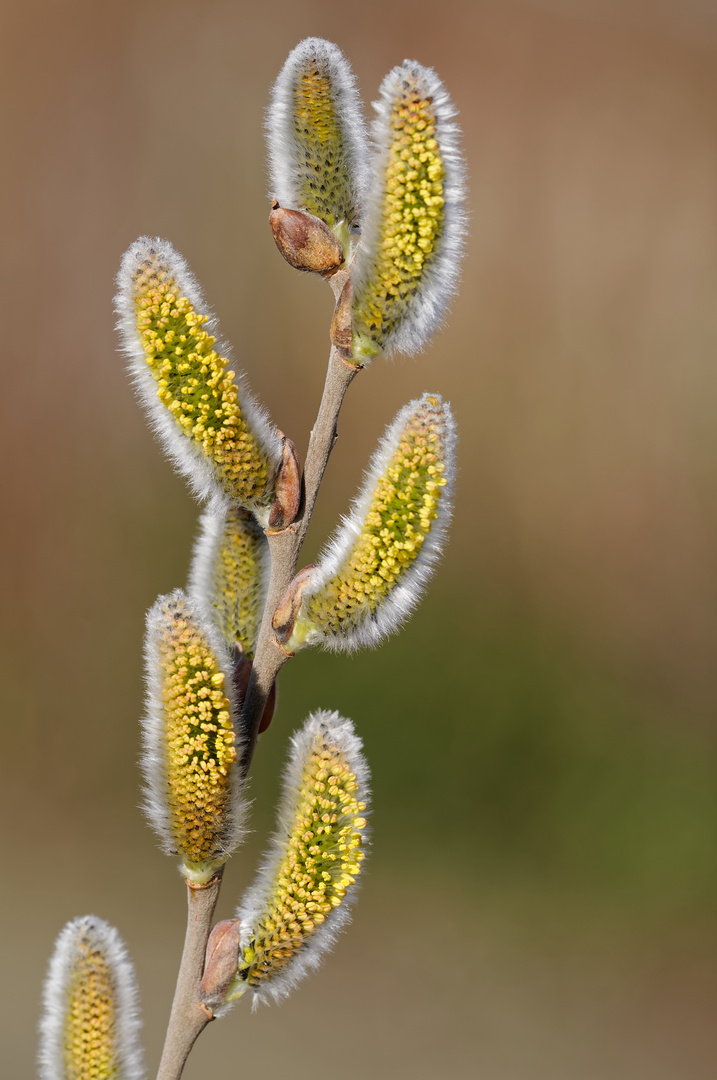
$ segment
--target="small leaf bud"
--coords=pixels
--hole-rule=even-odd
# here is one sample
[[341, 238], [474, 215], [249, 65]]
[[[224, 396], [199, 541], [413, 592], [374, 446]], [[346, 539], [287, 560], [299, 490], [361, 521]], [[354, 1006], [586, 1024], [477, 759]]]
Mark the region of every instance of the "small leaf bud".
[[301, 606], [303, 593], [311, 581], [316, 569], [312, 564], [298, 572], [291, 582], [275, 611], [272, 618], [272, 625], [278, 642], [283, 646], [288, 642], [294, 629], [294, 625]]
[[352, 280], [348, 278], [342, 289], [333, 314], [330, 330], [330, 340], [345, 362], [352, 359], [353, 353], [352, 310]]
[[302, 475], [294, 445], [292, 441], [279, 432], [283, 440], [281, 462], [274, 484], [274, 498], [268, 518], [268, 530], [278, 530], [284, 528], [294, 522], [298, 513], [301, 501], [302, 491]]
[[204, 973], [200, 985], [200, 996], [203, 1003], [214, 1013], [225, 1003], [227, 993], [237, 973], [240, 936], [240, 920], [235, 918], [221, 921], [213, 927], [207, 943]]
[[318, 272], [327, 276], [335, 272], [343, 261], [343, 248], [333, 233], [323, 221], [305, 211], [282, 209], [275, 200], [269, 219], [276, 246], [286, 261], [297, 270]]

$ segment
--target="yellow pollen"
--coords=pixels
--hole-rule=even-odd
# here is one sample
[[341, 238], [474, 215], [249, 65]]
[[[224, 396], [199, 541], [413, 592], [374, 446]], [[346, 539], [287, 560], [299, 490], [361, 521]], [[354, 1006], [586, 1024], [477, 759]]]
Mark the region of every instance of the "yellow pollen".
[[[359, 871], [361, 832], [367, 821], [355, 815], [366, 806], [355, 798], [356, 778], [343, 753], [317, 736], [304, 766], [294, 826], [287, 840], [284, 856], [279, 866], [267, 908], [255, 929], [255, 937], [244, 951], [239, 976], [255, 988], [283, 967], [302, 946], [333, 909], [339, 906]], [[316, 790], [319, 775], [330, 775], [336, 794], [326, 801]], [[327, 801], [331, 813], [318, 813]]]
[[67, 991], [67, 1013], [64, 1027], [63, 1050], [64, 1077], [68, 1080], [104, 1080], [118, 1075], [119, 1063], [117, 1059], [115, 1043], [116, 1039], [115, 990], [111, 969], [103, 953], [88, 941], [82, 940], [77, 943], [76, 956]]
[[347, 167], [345, 141], [336, 108], [335, 90], [328, 68], [321, 58], [308, 59], [297, 75], [294, 86], [293, 128], [297, 155], [298, 187], [301, 194], [301, 207], [321, 219], [331, 228], [345, 222], [352, 226], [358, 216]]
[[342, 634], [373, 614], [417, 559], [438, 513], [444, 480], [444, 422], [440, 404], [433, 405], [427, 398], [421, 408], [407, 422], [389, 464], [377, 484], [359, 536], [345, 561], [334, 577], [315, 594], [307, 597], [297, 622], [326, 634]]
[[231, 645], [239, 641], [246, 656], [252, 660], [263, 611], [264, 593], [262, 566], [262, 556], [268, 545], [263, 531], [250, 514], [239, 507], [233, 506], [226, 511], [220, 539], [214, 557], [208, 599], [215, 611], [217, 623], [225, 639]]
[[380, 241], [364, 285], [356, 291], [354, 303], [354, 346], [356, 353], [366, 355], [379, 350], [400, 322], [411, 300], [421, 287], [427, 265], [440, 241], [444, 222], [444, 190], [445, 168], [435, 135], [437, 119], [431, 99], [424, 96], [418, 87], [404, 82], [391, 110], [390, 142], [384, 179], [383, 201], [378, 229]]
[[[209, 316], [198, 314], [187, 297], [180, 293], [168, 270], [157, 260], [150, 257], [134, 276], [134, 290], [138, 335], [144, 350], [148, 367], [157, 385], [157, 395], [183, 432], [211, 463], [217, 482], [228, 495], [244, 505], [252, 505], [267, 500], [273, 477], [268, 458], [247, 423], [228, 362], [213, 349], [214, 339], [203, 327]], [[170, 348], [178, 338], [180, 343]]]
[[167, 796], [172, 831], [178, 852], [187, 862], [198, 863], [222, 857], [223, 853], [222, 836], [226, 826], [226, 812], [230, 794], [229, 777], [231, 765], [236, 759], [235, 736], [231, 721], [230, 704], [222, 689], [224, 679], [212, 651], [182, 605], [171, 601], [167, 606], [159, 646], [165, 725]]

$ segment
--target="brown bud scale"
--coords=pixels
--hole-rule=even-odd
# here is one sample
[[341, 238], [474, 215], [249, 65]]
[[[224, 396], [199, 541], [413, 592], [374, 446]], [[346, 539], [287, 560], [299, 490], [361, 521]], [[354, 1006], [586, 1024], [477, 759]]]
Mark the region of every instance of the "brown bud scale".
[[268, 218], [277, 247], [288, 263], [299, 270], [330, 274], [335, 272], [343, 262], [343, 249], [330, 228], [323, 221], [306, 212], [281, 208], [276, 201]]
[[316, 567], [312, 564], [302, 569], [293, 579], [276, 609], [272, 619], [272, 626], [279, 644], [285, 644], [291, 636], [297, 616], [301, 606], [301, 601], [304, 590], [315, 573]]
[[212, 930], [207, 943], [204, 974], [200, 984], [200, 994], [202, 1002], [212, 1010], [216, 1009], [224, 1003], [227, 992], [235, 976], [238, 964], [240, 922], [238, 918], [218, 922]]
[[353, 351], [352, 314], [352, 280], [348, 278], [342, 290], [336, 305], [331, 323], [330, 334], [331, 341], [345, 361], [352, 358]]
[[294, 443], [281, 432], [277, 433], [283, 438], [282, 459], [274, 484], [274, 501], [271, 508], [268, 521], [269, 530], [279, 530], [294, 522], [298, 513], [301, 501], [302, 489], [302, 478]]

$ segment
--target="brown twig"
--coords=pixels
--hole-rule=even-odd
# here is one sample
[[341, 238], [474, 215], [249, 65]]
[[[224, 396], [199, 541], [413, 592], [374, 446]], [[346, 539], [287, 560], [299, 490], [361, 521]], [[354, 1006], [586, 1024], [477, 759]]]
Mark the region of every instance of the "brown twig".
[[[290, 656], [276, 641], [272, 625], [272, 616], [296, 573], [299, 555], [309, 526], [319, 488], [332, 450], [337, 438], [338, 417], [346, 391], [360, 368], [345, 361], [340, 349], [332, 345], [324, 388], [316, 420], [311, 433], [304, 471], [304, 493], [303, 504], [296, 520], [280, 531], [267, 531], [271, 560], [271, 569], [267, 600], [259, 633], [251, 677], [242, 711], [243, 746], [242, 769], [245, 776], [250, 766], [266, 701], [279, 671]], [[347, 281], [346, 271], [335, 274], [329, 281], [338, 300]]]
[[[276, 641], [272, 625], [272, 616], [296, 573], [299, 555], [309, 526], [319, 488], [336, 439], [339, 412], [348, 387], [360, 368], [347, 362], [339, 347], [332, 345], [322, 398], [309, 443], [303, 477], [303, 497], [297, 518], [284, 528], [267, 530], [271, 561], [268, 594], [241, 718], [243, 733], [241, 768], [245, 776], [250, 767], [265, 706], [279, 671], [290, 655]], [[188, 920], [183, 953], [157, 1080], [179, 1080], [188, 1055], [200, 1033], [215, 1016], [200, 1000], [200, 985], [204, 969], [206, 948], [222, 876], [221, 871], [207, 886], [200, 888], [188, 885]], [[340, 271], [328, 279], [338, 301], [348, 278], [346, 271]]]
[[188, 1055], [200, 1033], [214, 1017], [211, 1011], [200, 1002], [200, 984], [204, 968], [206, 947], [221, 882], [222, 870], [205, 886], [194, 886], [187, 883], [187, 901], [188, 907], [187, 926], [182, 957], [162, 1056], [156, 1080], [179, 1080]]

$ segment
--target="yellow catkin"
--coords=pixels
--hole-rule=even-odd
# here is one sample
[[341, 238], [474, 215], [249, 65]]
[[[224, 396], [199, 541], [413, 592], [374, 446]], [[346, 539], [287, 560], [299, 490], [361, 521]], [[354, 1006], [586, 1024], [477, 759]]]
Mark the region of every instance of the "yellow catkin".
[[343, 753], [334, 747], [326, 746], [317, 738], [304, 767], [294, 822], [274, 883], [266, 909], [255, 929], [255, 938], [243, 949], [238, 976], [250, 987], [258, 987], [284, 967], [309, 939], [334, 908], [339, 907], [359, 872], [364, 855], [360, 847], [366, 820], [360, 816], [366, 805], [357, 798], [358, 782]]
[[394, 101], [390, 116], [390, 140], [383, 182], [383, 196], [377, 233], [377, 248], [362, 285], [355, 293], [354, 310], [355, 346], [357, 353], [378, 351], [400, 321], [412, 298], [419, 290], [443, 230], [445, 169], [439, 145], [436, 139], [436, 114], [430, 98], [406, 78], [401, 85], [401, 93]]
[[230, 768], [236, 759], [235, 734], [232, 726], [229, 701], [224, 691], [224, 674], [220, 671], [214, 654], [197, 628], [180, 608], [170, 609], [158, 643], [162, 683], [162, 694], [165, 725], [167, 799], [172, 832], [178, 852], [188, 863], [200, 863], [219, 858], [224, 854], [222, 842], [230, 793]]
[[203, 328], [209, 317], [198, 313], [167, 270], [152, 261], [140, 267], [133, 281], [138, 336], [145, 353], [147, 365], [157, 385], [157, 395], [183, 433], [211, 462], [217, 482], [227, 495], [245, 505], [259, 504], [268, 498], [273, 477], [269, 461], [243, 414], [233, 372], [225, 359], [214, 350], [214, 338]]
[[209, 600], [215, 610], [217, 624], [227, 643], [239, 642], [246, 656], [252, 660], [263, 612], [262, 556], [266, 541], [264, 532], [250, 516], [239, 507], [231, 507], [226, 514], [220, 540], [215, 555]]
[[297, 153], [298, 187], [301, 194], [302, 208], [318, 217], [331, 228], [343, 221], [349, 225], [353, 224], [356, 213], [353, 194], [348, 179], [344, 138], [336, 111], [335, 92], [330, 75], [320, 59], [309, 60], [297, 74], [294, 86], [294, 102], [293, 123]]
[[64, 1028], [63, 1063], [65, 1080], [120, 1080], [116, 1041], [115, 989], [111, 969], [101, 950], [86, 940], [79, 940], [76, 945], [74, 962], [67, 989], [67, 1010]]
[[418, 557], [437, 513], [445, 478], [444, 420], [436, 399], [426, 398], [424, 404], [408, 421], [387, 467], [377, 483], [359, 536], [338, 573], [314, 595], [308, 598], [298, 621], [325, 634], [341, 634], [373, 613]]

